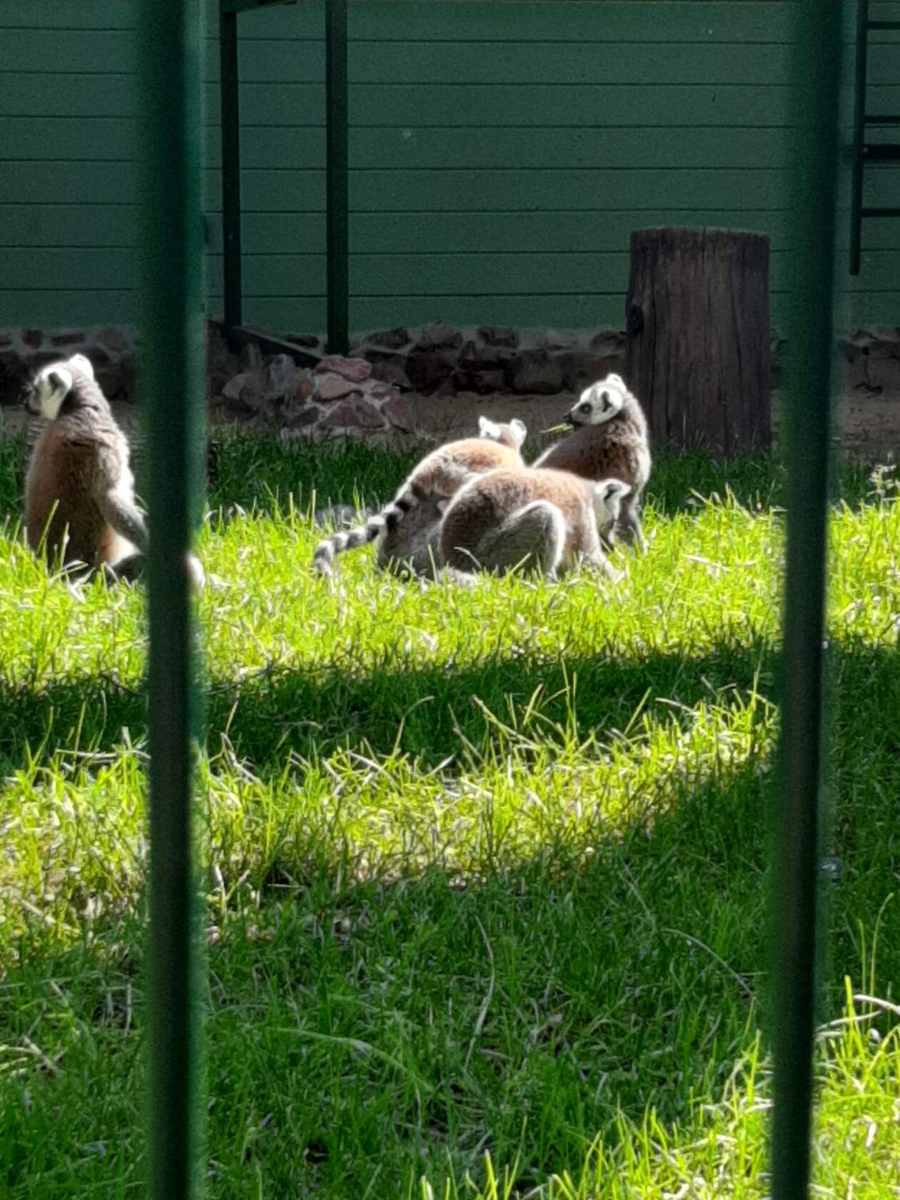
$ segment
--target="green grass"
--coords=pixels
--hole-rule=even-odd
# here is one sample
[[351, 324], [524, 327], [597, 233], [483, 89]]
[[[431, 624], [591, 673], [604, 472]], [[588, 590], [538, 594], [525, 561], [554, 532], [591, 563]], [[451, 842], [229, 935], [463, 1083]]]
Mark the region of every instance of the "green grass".
[[[199, 548], [217, 583], [199, 601], [207, 726], [198, 809], [207, 897], [206, 1067], [208, 1184], [210, 1197], [578, 1197], [762, 1197], [768, 1193], [765, 1138], [769, 1095], [765, 926], [782, 547], [781, 472], [765, 458], [720, 467], [697, 456], [659, 463], [646, 514], [653, 549], [645, 559], [619, 556], [628, 574], [614, 589], [590, 576], [559, 584], [483, 579], [472, 591], [402, 584], [374, 573], [370, 552], [344, 557], [336, 587], [312, 577], [309, 504], [386, 497], [406, 463], [363, 446], [326, 456], [261, 440], [223, 445], [221, 477]], [[139, 1196], [144, 1178], [145, 623], [142, 590], [90, 585], [79, 600], [30, 557], [17, 524], [17, 446], [0, 445], [0, 1138], [0, 1193], [11, 1198]], [[900, 1013], [851, 998], [852, 989], [895, 1000], [900, 972], [897, 797], [900, 792], [900, 516], [890, 479], [846, 468], [833, 516], [829, 648], [833, 812], [826, 853], [840, 864], [826, 880], [828, 980], [822, 997], [815, 1174], [824, 1196], [886, 1197], [900, 1188]]]

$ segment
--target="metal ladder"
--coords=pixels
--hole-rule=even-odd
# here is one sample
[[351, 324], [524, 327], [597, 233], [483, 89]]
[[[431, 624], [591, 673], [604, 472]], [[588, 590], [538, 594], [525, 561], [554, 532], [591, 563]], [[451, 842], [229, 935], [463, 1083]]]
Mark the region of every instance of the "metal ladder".
[[866, 110], [867, 86], [868, 42], [870, 32], [900, 30], [900, 21], [869, 20], [869, 0], [858, 0], [857, 9], [854, 115], [853, 124], [850, 229], [850, 275], [859, 275], [861, 263], [861, 228], [863, 218], [900, 217], [900, 207], [884, 208], [862, 206], [864, 171], [866, 164], [890, 161], [900, 161], [900, 144], [873, 144], [865, 142], [867, 130], [873, 127], [900, 126], [900, 114], [869, 114]]

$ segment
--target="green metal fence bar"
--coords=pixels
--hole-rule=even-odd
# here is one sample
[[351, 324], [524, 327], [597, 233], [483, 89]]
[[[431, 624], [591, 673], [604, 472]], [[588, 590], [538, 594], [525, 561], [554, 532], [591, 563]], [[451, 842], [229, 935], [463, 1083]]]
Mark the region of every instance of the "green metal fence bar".
[[242, 324], [241, 200], [240, 121], [238, 55], [238, 17], [236, 12], [220, 5], [219, 21], [222, 189], [224, 295], [223, 312], [226, 337], [231, 340], [233, 330]]
[[780, 777], [774, 825], [775, 845], [773, 904], [774, 977], [773, 982], [774, 1103], [772, 1139], [772, 1200], [797, 1200], [808, 1195], [817, 953], [817, 898], [822, 752], [823, 658], [830, 405], [833, 355], [832, 322], [838, 109], [842, 4], [797, 0], [791, 7], [794, 93], [791, 201], [794, 246], [788, 327], [789, 375], [786, 390], [784, 430], [787, 465], [787, 555], [783, 644]]
[[327, 212], [326, 236], [327, 244], [327, 344], [329, 352], [343, 354], [347, 353], [349, 338], [348, 124], [347, 65], [347, 0], [326, 0], [325, 15], [326, 28]]
[[191, 823], [192, 734], [198, 715], [194, 703], [191, 605], [185, 562], [199, 497], [202, 327], [200, 285], [202, 256], [200, 206], [201, 136], [199, 70], [201, 5], [194, 0], [141, 0], [138, 31], [142, 133], [141, 207], [143, 216], [141, 274], [143, 352], [141, 381], [148, 419], [150, 551], [149, 559], [150, 931], [149, 980], [151, 1191], [154, 1200], [181, 1200], [199, 1196], [197, 1090], [198, 1032], [193, 931], [196, 900], [192, 862]]

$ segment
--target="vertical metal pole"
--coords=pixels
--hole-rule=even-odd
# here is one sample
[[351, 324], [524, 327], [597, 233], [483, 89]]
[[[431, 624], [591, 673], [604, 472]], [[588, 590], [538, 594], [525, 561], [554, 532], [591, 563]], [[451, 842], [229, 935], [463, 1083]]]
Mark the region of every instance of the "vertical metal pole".
[[242, 323], [241, 200], [240, 121], [238, 57], [238, 14], [234, 11], [226, 11], [220, 4], [219, 21], [222, 195], [223, 223], [224, 321], [226, 338], [231, 341], [232, 331]]
[[779, 772], [773, 826], [776, 839], [772, 904], [774, 964], [773, 994], [774, 1102], [772, 1141], [772, 1200], [796, 1200], [809, 1194], [812, 1064], [818, 947], [817, 908], [823, 703], [823, 653], [830, 409], [833, 355], [832, 318], [842, 5], [818, 0], [797, 0], [791, 5], [794, 146], [791, 158], [792, 260], [788, 324], [789, 378], [785, 393], [785, 447], [788, 470], [787, 501], [787, 556], [781, 678], [782, 697]]
[[195, 519], [200, 472], [201, 356], [202, 352], [200, 179], [201, 147], [199, 63], [201, 6], [194, 0], [141, 0], [138, 31], [142, 135], [141, 210], [142, 214], [141, 311], [143, 342], [141, 382], [149, 433], [149, 581], [150, 883], [150, 940], [148, 998], [150, 1057], [150, 1188], [153, 1200], [185, 1200], [201, 1196], [198, 1165], [198, 1022], [195, 1010], [197, 952], [194, 937], [197, 896], [192, 866], [191, 789], [193, 766], [192, 734], [196, 727], [191, 605], [185, 559]]
[[327, 344], [330, 353], [344, 354], [348, 351], [349, 337], [348, 128], [347, 63], [347, 0], [326, 0], [325, 12], [326, 30], [327, 186]]
[[856, 0], [855, 90], [854, 98], [850, 220], [850, 262], [849, 271], [851, 275], [859, 275], [861, 259], [861, 231], [863, 182], [865, 155], [868, 22], [868, 0]]

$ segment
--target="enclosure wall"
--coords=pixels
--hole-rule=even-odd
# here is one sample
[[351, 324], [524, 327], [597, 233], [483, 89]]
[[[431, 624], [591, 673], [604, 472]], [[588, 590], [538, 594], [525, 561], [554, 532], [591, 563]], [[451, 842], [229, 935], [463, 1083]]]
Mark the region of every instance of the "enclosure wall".
[[[350, 326], [354, 330], [431, 321], [577, 327], [622, 323], [629, 235], [633, 227], [654, 224], [713, 224], [771, 233], [773, 317], [778, 324], [790, 245], [786, 217], [789, 0], [350, 0]], [[130, 0], [0, 0], [0, 326], [55, 328], [131, 323], [136, 315], [135, 4]], [[325, 326], [325, 118], [323, 11], [321, 2], [308, 0], [240, 16], [245, 319], [288, 333], [320, 332]], [[838, 287], [849, 289], [848, 322], [900, 324], [900, 219], [866, 222], [862, 272], [856, 280], [839, 270]], [[220, 313], [222, 286], [218, 46], [210, 36], [203, 65], [206, 92], [205, 169], [209, 314]], [[873, 37], [869, 56], [870, 112], [900, 113], [900, 33]], [[900, 167], [867, 169], [866, 204], [900, 205]], [[873, 0], [872, 16], [900, 18], [900, 3]], [[843, 109], [848, 140], [852, 60], [849, 54]], [[897, 128], [872, 135], [896, 140]], [[849, 242], [844, 218], [839, 241]]]

